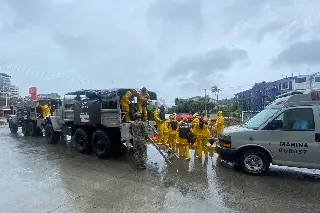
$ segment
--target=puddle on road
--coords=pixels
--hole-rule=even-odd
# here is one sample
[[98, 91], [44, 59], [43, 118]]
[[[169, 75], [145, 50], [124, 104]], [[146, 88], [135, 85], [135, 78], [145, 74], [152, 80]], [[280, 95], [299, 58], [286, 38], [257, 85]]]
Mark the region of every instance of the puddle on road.
[[[112, 177], [123, 181], [127, 179], [136, 181], [137, 177], [140, 184], [146, 184], [149, 191], [151, 186], [157, 190], [162, 190], [165, 196], [159, 204], [168, 212], [176, 210], [177, 204], [184, 207], [177, 212], [189, 212], [193, 211], [205, 212], [209, 209], [224, 212], [230, 212], [234, 210], [251, 211], [256, 208], [264, 209], [274, 213], [279, 207], [272, 201], [281, 199], [285, 200], [289, 198], [295, 201], [294, 205], [311, 204], [318, 202], [314, 192], [320, 190], [320, 179], [314, 178], [314, 175], [320, 175], [319, 170], [293, 169], [284, 169], [273, 165], [269, 175], [258, 177], [248, 176], [230, 169], [219, 163], [217, 154], [211, 153], [208, 159], [196, 160], [194, 150], [191, 150], [191, 161], [180, 160], [172, 158], [173, 166], [168, 166], [163, 158], [152, 145], [148, 146], [148, 169], [142, 172], [133, 170], [131, 166], [132, 161], [129, 153], [117, 159], [103, 160], [97, 158], [93, 155], [83, 155], [75, 151], [69, 138], [66, 144], [48, 145], [43, 138], [26, 138], [21, 135], [12, 135], [8, 132], [0, 130], [0, 144], [4, 146], [1, 152], [3, 154], [0, 168], [3, 172], [0, 178], [0, 186], [5, 187], [6, 184], [19, 193], [19, 186], [27, 187], [38, 182], [38, 187], [51, 187], [44, 181], [47, 181], [58, 190], [62, 190], [67, 194], [74, 196], [85, 186], [89, 188], [94, 184], [103, 186], [105, 179]], [[294, 185], [299, 194], [293, 194], [290, 185]], [[66, 195], [60, 199], [68, 200], [71, 198]], [[252, 203], [253, 207], [247, 207], [248, 202]], [[107, 193], [105, 188], [100, 191]], [[140, 188], [134, 188], [139, 193]], [[148, 193], [143, 195], [148, 199]], [[123, 188], [128, 187], [124, 183]], [[123, 190], [119, 188], [114, 191]]]

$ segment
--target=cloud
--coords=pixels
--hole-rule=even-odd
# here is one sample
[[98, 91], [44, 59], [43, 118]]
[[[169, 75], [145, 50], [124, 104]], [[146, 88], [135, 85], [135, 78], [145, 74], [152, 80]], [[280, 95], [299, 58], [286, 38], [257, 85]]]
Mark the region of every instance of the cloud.
[[177, 27], [183, 27], [184, 25], [188, 25], [192, 26], [195, 30], [199, 30], [202, 25], [202, 0], [168, 0], [164, 1], [158, 0], [151, 4], [147, 12], [149, 19], [154, 20], [160, 20], [163, 25], [171, 25]]
[[281, 31], [286, 25], [286, 23], [279, 22], [273, 21], [268, 23], [267, 24], [259, 29], [258, 38], [259, 41], [261, 41], [265, 35], [276, 33], [282, 32]]
[[[135, 88], [145, 86], [156, 92], [168, 102], [178, 96], [195, 96], [203, 94], [201, 89], [215, 85], [223, 89], [221, 97], [232, 97], [235, 91], [229, 88], [254, 83], [269, 79], [274, 80], [289, 72], [285, 66], [269, 67], [276, 57], [277, 64], [292, 63], [308, 63], [310, 57], [303, 60], [306, 45], [298, 45], [296, 52], [302, 56], [297, 59], [290, 59], [285, 50], [304, 40], [312, 41], [319, 37], [320, 23], [318, 13], [320, 6], [317, 0], [302, 1], [296, 0], [241, 0], [214, 1], [210, 0], [157, 0], [115, 1], [97, 0], [93, 1], [79, 0], [28, 0], [27, 2], [18, 0], [0, 0], [0, 50], [0, 65], [0, 71], [12, 75], [12, 81], [20, 86], [23, 95], [29, 86], [37, 86], [40, 93], [57, 92], [62, 94], [77, 89], [86, 88], [131, 87]], [[310, 69], [315, 67], [310, 63]]]
[[314, 39], [310, 41], [306, 41], [296, 42], [294, 43], [288, 47], [282, 50], [282, 52], [278, 55], [276, 59], [273, 63], [275, 65], [288, 65], [292, 66], [303, 65], [319, 65], [320, 63], [320, 57], [319, 59], [320, 51], [320, 40], [318, 39]]
[[171, 78], [175, 78], [178, 74], [178, 76], [186, 75], [192, 73], [194, 78], [204, 78], [201, 76], [208, 76], [216, 72], [221, 71], [225, 71], [231, 68], [235, 63], [239, 61], [243, 61], [248, 59], [248, 54], [246, 50], [242, 49], [236, 49], [221, 48], [217, 49], [213, 49], [205, 53], [182, 57], [176, 60], [176, 61], [173, 65], [168, 71], [164, 77], [164, 81]]
[[226, 1], [226, 5], [223, 9], [223, 14], [229, 14], [228, 18], [222, 19], [225, 23], [226, 28], [230, 30], [240, 25], [242, 27], [250, 27], [250, 23], [251, 24], [263, 21], [266, 17], [270, 22], [270, 16], [277, 16], [278, 11], [283, 10], [289, 7], [290, 8], [294, 4], [294, 0], [285, 0], [281, 1], [275, 0], [262, 0], [258, 1], [252, 0], [243, 0], [241, 1], [233, 0], [230, 1]]

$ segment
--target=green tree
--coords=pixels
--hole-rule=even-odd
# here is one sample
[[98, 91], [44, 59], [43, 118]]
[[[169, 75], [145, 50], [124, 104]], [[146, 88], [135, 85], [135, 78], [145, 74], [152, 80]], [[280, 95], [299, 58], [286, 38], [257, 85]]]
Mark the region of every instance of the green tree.
[[167, 109], [168, 114], [169, 113], [174, 113], [172, 112], [179, 113], [190, 113], [203, 112], [205, 109], [205, 104], [207, 107], [208, 112], [212, 111], [215, 106], [213, 102], [210, 100], [209, 96], [205, 97], [202, 97], [196, 100], [186, 99], [175, 98], [175, 105]]

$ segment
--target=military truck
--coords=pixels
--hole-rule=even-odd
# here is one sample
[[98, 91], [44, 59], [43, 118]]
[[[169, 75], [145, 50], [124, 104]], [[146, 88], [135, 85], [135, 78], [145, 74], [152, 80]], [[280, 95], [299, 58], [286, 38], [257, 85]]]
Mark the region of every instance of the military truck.
[[[37, 101], [41, 105], [49, 104], [52, 114], [55, 110], [61, 106], [61, 100], [53, 93], [51, 94], [44, 97], [38, 97], [38, 100], [34, 101], [27, 101], [20, 103], [13, 107], [13, 114], [9, 116], [9, 128], [12, 133], [17, 133], [19, 127], [22, 127], [22, 132], [24, 136], [33, 136], [31, 137], [43, 136], [43, 132], [50, 121], [48, 118], [42, 118], [42, 112], [41, 108], [37, 106]], [[49, 142], [54, 142], [53, 140]]]
[[[128, 144], [131, 140], [130, 130], [129, 132], [130, 124], [128, 123], [123, 123], [125, 113], [121, 111], [120, 99], [128, 90], [136, 94], [136, 89], [123, 89], [97, 90], [82, 90], [68, 93], [64, 96], [62, 107], [56, 110], [55, 114], [49, 117], [45, 131], [46, 136], [51, 143], [54, 143], [59, 140], [61, 135], [70, 135], [78, 152], [83, 153], [89, 153], [93, 150], [99, 158], [107, 158], [125, 142]], [[152, 102], [158, 99], [156, 93], [149, 91], [150, 99]], [[137, 104], [135, 100], [131, 107], [133, 112], [137, 110]]]

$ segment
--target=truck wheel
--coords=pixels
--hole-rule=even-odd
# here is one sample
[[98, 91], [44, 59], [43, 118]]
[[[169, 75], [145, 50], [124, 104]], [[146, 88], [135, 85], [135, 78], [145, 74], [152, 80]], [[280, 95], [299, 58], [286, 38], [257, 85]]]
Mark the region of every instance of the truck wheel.
[[98, 158], [109, 158], [111, 155], [111, 148], [109, 140], [106, 132], [102, 130], [99, 130], [95, 131], [92, 137], [92, 142], [93, 148]]
[[12, 122], [9, 122], [9, 128], [12, 134], [13, 132], [14, 134], [17, 133], [18, 129], [18, 125]]
[[252, 175], [260, 175], [267, 171], [268, 171], [269, 167], [270, 167], [270, 163], [264, 152], [263, 152], [259, 150], [247, 150], [240, 155], [239, 160], [239, 164], [242, 171], [247, 174]]
[[29, 122], [28, 121], [24, 121], [22, 124], [22, 132], [24, 136], [29, 136], [30, 135], [29, 132]]
[[28, 128], [29, 132], [29, 135], [33, 137], [37, 137], [38, 135], [38, 130], [39, 132], [38, 128], [39, 129], [36, 124], [36, 123], [31, 121], [30, 123], [29, 121], [29, 130]]
[[50, 144], [57, 144], [60, 140], [61, 133], [57, 131], [54, 131], [54, 130], [51, 124], [47, 124], [45, 127], [45, 135], [47, 139], [49, 145]]
[[41, 128], [38, 128], [37, 131], [37, 136], [42, 137], [43, 136], [43, 132]]
[[89, 136], [85, 130], [80, 128], [76, 130], [73, 138], [74, 140], [75, 147], [78, 152], [85, 154], [89, 153], [91, 151], [91, 147], [90, 143], [91, 141]]

